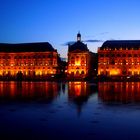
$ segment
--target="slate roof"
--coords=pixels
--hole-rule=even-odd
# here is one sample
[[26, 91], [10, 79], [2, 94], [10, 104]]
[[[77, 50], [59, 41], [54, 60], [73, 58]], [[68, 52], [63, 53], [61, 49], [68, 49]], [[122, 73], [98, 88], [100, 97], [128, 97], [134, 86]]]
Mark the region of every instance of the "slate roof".
[[75, 44], [69, 45], [68, 50], [69, 52], [77, 50], [84, 51], [89, 51], [86, 44], [85, 44], [80, 41], [76, 41], [78, 42], [73, 43]]
[[0, 52], [42, 52], [51, 51], [53, 51], [51, 52], [56, 51], [52, 46], [50, 43], [46, 42], [41, 42], [37, 43], [27, 43], [15, 44], [1, 43], [0, 44]]
[[102, 47], [99, 49], [108, 48], [112, 48], [112, 49], [116, 48], [120, 49], [118, 48], [125, 48], [132, 49], [130, 48], [139, 49], [140, 47], [140, 40], [110, 40], [112, 41], [107, 41], [103, 43]]

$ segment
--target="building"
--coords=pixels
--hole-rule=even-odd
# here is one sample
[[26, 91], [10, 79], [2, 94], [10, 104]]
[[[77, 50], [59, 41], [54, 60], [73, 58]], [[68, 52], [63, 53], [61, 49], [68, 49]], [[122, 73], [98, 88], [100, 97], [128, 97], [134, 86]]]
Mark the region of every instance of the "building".
[[42, 79], [46, 80], [47, 78], [54, 77], [58, 74], [60, 73], [59, 67], [60, 61], [59, 54], [58, 56], [57, 50], [54, 49], [51, 44], [41, 42], [43, 43], [33, 43], [13, 44], [0, 44], [0, 79], [4, 80], [21, 79], [35, 80]]
[[137, 41], [133, 40], [120, 41], [122, 40], [118, 41], [107, 41], [101, 46], [103, 47], [98, 48], [98, 74], [99, 78], [103, 78], [120, 79], [136, 79], [140, 77], [140, 42], [138, 39]]
[[[70, 78], [84, 78], [88, 77], [91, 73], [92, 74], [95, 68], [93, 67], [95, 67], [95, 63], [94, 64], [93, 59], [95, 62], [96, 55], [95, 53], [90, 52], [88, 48], [87, 49], [87, 45], [82, 42], [81, 39], [81, 35], [79, 32], [77, 35], [77, 42], [76, 42], [73, 44], [72, 45], [68, 45], [68, 60], [67, 73], [67, 77]], [[92, 64], [90, 63], [93, 62]]]

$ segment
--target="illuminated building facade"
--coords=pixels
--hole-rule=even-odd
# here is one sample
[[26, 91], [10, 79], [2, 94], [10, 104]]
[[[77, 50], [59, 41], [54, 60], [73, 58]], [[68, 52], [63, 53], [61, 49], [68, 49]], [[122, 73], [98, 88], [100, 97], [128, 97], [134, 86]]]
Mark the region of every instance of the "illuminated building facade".
[[57, 52], [50, 44], [46, 42], [47, 43], [33, 43], [13, 44], [0, 44], [0, 79], [10, 80], [19, 78], [20, 79], [28, 79], [32, 80], [39, 79], [44, 79], [44, 80], [50, 77], [55, 77], [55, 75], [59, 74], [60, 70], [59, 71], [59, 66], [60, 60]]
[[140, 77], [140, 41], [134, 41], [128, 40], [126, 41], [107, 41], [101, 46], [103, 47], [98, 48], [98, 77], [106, 78], [123, 79], [135, 78], [135, 79]]
[[93, 71], [95, 64], [91, 64], [93, 60], [95, 60], [96, 55], [94, 53], [90, 52], [88, 48], [87, 49], [87, 45], [82, 42], [81, 39], [81, 35], [79, 32], [77, 35], [77, 42], [76, 42], [73, 44], [68, 46], [68, 60], [67, 73], [67, 77], [72, 78], [85, 78], [89, 76], [89, 75], [93, 73]]

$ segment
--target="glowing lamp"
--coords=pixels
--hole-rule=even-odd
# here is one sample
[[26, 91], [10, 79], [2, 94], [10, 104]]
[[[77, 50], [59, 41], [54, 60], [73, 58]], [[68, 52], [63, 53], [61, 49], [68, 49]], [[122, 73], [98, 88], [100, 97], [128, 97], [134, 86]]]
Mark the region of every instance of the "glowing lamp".
[[76, 61], [75, 64], [76, 66], [80, 66], [80, 64], [81, 66], [80, 61]]
[[116, 76], [114, 75], [119, 75], [120, 71], [119, 73], [119, 70], [112, 69], [110, 72], [110, 75], [114, 76], [112, 75]]

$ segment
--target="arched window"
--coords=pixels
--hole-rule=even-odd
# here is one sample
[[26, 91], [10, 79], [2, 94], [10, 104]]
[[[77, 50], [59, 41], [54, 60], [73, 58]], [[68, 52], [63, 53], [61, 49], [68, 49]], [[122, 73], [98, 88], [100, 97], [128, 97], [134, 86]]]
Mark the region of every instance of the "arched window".
[[74, 72], [71, 72], [71, 75], [74, 75]]
[[80, 73], [84, 75], [84, 71], [83, 71]]
[[76, 75], [79, 75], [80, 74], [79, 71], [76, 71]]

